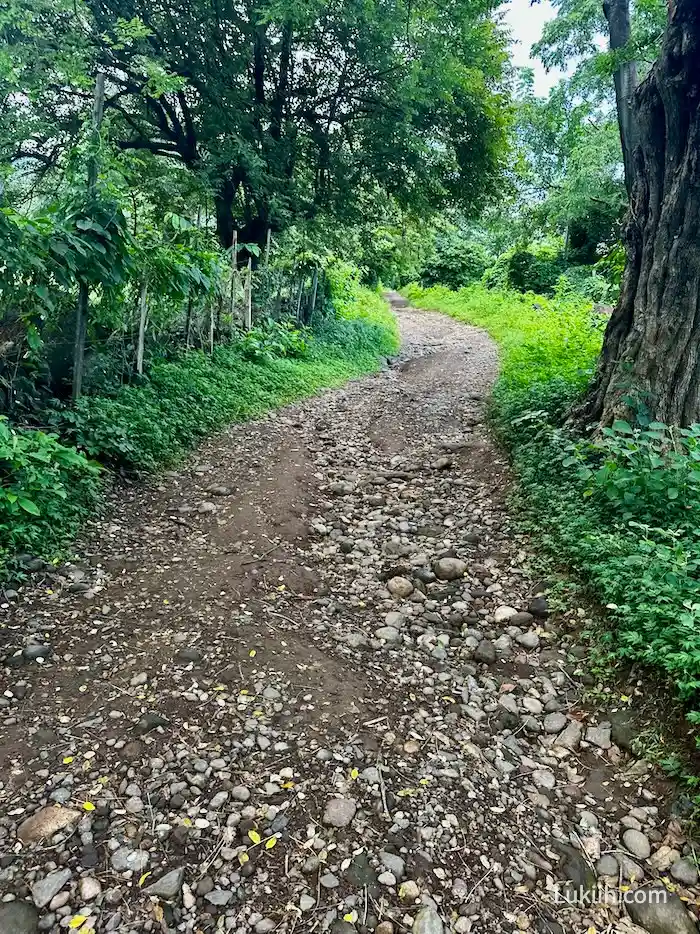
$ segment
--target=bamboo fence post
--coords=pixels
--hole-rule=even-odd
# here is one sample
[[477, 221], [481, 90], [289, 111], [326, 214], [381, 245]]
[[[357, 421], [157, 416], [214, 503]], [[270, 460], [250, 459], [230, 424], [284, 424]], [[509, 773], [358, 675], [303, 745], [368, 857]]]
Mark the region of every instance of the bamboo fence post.
[[247, 331], [252, 328], [252, 258], [248, 257], [247, 269], [244, 314], [244, 329]]
[[232, 246], [231, 269], [230, 296], [230, 301], [229, 301], [231, 322], [230, 320], [230, 334], [233, 339], [235, 328], [235, 311], [236, 303], [235, 288], [238, 276], [237, 267], [237, 249], [238, 233], [236, 229], [233, 231]]
[[139, 376], [143, 375], [143, 370], [145, 343], [146, 326], [147, 316], [147, 300], [148, 286], [147, 279], [144, 277], [141, 286], [139, 301], [139, 324], [136, 365], [136, 371]]

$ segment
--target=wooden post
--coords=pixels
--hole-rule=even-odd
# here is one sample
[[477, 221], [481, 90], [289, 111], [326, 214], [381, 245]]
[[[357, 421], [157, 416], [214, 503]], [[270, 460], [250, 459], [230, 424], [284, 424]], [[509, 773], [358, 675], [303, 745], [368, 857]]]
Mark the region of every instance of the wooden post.
[[230, 299], [230, 314], [231, 318], [230, 325], [230, 329], [231, 337], [233, 337], [235, 329], [235, 288], [238, 275], [237, 270], [237, 243], [238, 235], [237, 230], [233, 230], [231, 266]]
[[264, 264], [266, 267], [269, 263], [269, 260], [271, 248], [271, 227], [268, 227], [266, 237], [266, 243], [264, 257]]
[[188, 292], [188, 297], [186, 319], [185, 327], [186, 349], [190, 348], [192, 325], [192, 308], [193, 304], [192, 293], [192, 286], [190, 285]]
[[209, 304], [209, 350], [210, 354], [213, 354], [214, 348], [215, 314], [214, 307], [214, 302], [210, 297]]
[[223, 295], [221, 290], [218, 290], [216, 300], [216, 312], [215, 333], [220, 339], [221, 335], [222, 312], [223, 302]]
[[136, 371], [140, 377], [143, 373], [143, 369], [147, 312], [147, 295], [148, 287], [146, 277], [141, 284], [139, 303], [139, 324], [136, 365]]
[[252, 258], [249, 256], [247, 267], [244, 316], [244, 329], [247, 331], [252, 328]]
[[[74, 402], [81, 397], [84, 371], [84, 362], [89, 306], [89, 287], [87, 283], [81, 282], [79, 288], [79, 293], [76, 311], [73, 365], [72, 398]], [[102, 123], [104, 109], [105, 91], [105, 74], [99, 71], [96, 78], [92, 117], [93, 145], [94, 145]], [[97, 160], [93, 152], [89, 160], [87, 186], [88, 192], [92, 192], [96, 188], [98, 172]]]
[[319, 277], [318, 267], [316, 267], [314, 271], [313, 279], [312, 292], [311, 302], [309, 316], [309, 323], [314, 313], [316, 304], [318, 287]]
[[303, 292], [304, 276], [302, 275], [299, 281], [299, 286], [297, 298], [296, 309], [295, 316], [298, 323], [300, 319], [301, 301]]

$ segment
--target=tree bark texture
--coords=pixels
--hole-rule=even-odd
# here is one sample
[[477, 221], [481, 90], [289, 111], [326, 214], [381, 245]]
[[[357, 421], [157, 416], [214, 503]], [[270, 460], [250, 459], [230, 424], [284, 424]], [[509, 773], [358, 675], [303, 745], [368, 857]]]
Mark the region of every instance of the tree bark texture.
[[641, 408], [655, 420], [683, 426], [700, 421], [700, 3], [696, 0], [672, 0], [669, 6], [669, 19], [659, 58], [635, 94], [634, 110], [640, 133], [633, 155], [633, 183], [625, 236], [627, 256], [620, 297], [607, 328], [597, 375], [579, 414], [584, 421], [608, 424]]

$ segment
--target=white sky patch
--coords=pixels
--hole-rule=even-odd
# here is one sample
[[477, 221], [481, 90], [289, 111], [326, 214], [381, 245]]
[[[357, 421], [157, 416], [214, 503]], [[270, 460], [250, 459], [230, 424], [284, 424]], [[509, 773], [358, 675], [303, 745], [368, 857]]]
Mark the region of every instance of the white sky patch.
[[549, 91], [564, 74], [559, 69], [546, 72], [540, 61], [529, 56], [532, 45], [540, 39], [544, 24], [556, 15], [549, 0], [543, 0], [531, 6], [530, 0], [511, 0], [504, 7], [506, 22], [512, 33], [511, 55], [514, 65], [521, 67], [525, 66], [533, 68], [535, 75], [535, 93], [546, 97]]

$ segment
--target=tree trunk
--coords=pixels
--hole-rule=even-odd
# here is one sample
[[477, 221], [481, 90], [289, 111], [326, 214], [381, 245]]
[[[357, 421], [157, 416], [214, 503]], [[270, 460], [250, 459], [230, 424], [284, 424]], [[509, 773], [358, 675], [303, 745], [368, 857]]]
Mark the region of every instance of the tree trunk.
[[[625, 180], [628, 196], [631, 196], [633, 177], [633, 155], [638, 139], [638, 129], [633, 100], [638, 84], [636, 62], [621, 61], [614, 73], [614, 81], [618, 121], [623, 156]], [[610, 50], [616, 52], [625, 48], [630, 41], [631, 32], [629, 0], [604, 0], [603, 9], [609, 26]]]
[[635, 95], [634, 105], [640, 139], [634, 153], [632, 193], [626, 231], [627, 259], [619, 301], [607, 328], [597, 376], [578, 415], [584, 420], [610, 424], [616, 417], [626, 417], [641, 409], [654, 420], [681, 426], [700, 421], [700, 6], [696, 0], [672, 0], [669, 6], [669, 19], [659, 59]]
[[215, 202], [217, 229], [217, 234], [221, 245], [225, 250], [231, 247], [235, 225], [233, 214], [233, 207], [238, 182], [228, 175], [221, 180], [214, 198]]

